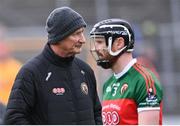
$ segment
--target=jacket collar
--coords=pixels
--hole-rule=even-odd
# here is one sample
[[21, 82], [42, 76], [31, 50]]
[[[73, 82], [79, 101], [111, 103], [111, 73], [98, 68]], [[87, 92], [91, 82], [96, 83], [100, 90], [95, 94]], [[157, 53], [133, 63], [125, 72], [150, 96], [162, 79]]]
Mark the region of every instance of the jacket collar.
[[67, 67], [71, 65], [74, 58], [75, 57], [66, 57], [68, 58], [61, 57], [55, 54], [52, 49], [51, 49], [49, 44], [46, 44], [42, 53], [43, 53], [43, 54], [49, 61], [58, 66]]

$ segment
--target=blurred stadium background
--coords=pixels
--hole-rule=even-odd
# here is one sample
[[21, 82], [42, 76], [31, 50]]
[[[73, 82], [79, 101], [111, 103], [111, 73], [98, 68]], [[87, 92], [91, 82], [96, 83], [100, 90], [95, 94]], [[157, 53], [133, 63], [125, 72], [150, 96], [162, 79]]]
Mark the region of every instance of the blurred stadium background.
[[160, 78], [164, 92], [164, 108], [163, 113], [164, 117], [163, 124], [167, 125], [172, 124], [180, 124], [180, 53], [180, 13], [180, 0], [0, 0], [0, 24], [5, 28], [1, 28], [2, 33], [4, 33], [6, 42], [12, 52], [12, 56], [19, 60], [23, 63], [40, 52], [46, 43], [47, 38], [45, 28], [45, 22], [48, 15], [55, 7], [68, 6], [79, 12], [85, 19], [88, 25], [86, 30], [87, 42], [83, 49], [83, 53], [79, 55], [83, 60], [88, 62], [93, 68], [97, 77], [99, 95], [101, 98], [102, 84], [112, 72], [110, 71], [102, 72], [101, 68], [97, 67], [89, 51], [89, 41], [88, 43], [89, 32], [93, 25], [98, 21], [108, 18], [123, 18], [127, 20], [132, 24], [135, 31], [136, 38], [134, 56], [140, 56], [146, 54], [155, 66], [160, 76]]

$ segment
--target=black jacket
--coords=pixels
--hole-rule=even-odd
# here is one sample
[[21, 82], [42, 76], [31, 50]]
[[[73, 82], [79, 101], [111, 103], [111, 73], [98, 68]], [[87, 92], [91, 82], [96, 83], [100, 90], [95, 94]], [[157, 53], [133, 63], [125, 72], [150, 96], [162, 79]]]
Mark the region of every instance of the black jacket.
[[4, 117], [5, 107], [6, 109], [5, 105], [3, 105], [0, 101], [0, 125], [2, 125], [3, 115]]
[[17, 76], [13, 86], [7, 107], [7, 109], [4, 120], [4, 124], [60, 124], [77, 125], [82, 124], [87, 125], [102, 124], [101, 115], [101, 105], [97, 94], [96, 87], [96, 82], [94, 74], [91, 68], [85, 63], [79, 59], [75, 57], [67, 58], [63, 58], [56, 55], [54, 53], [48, 45], [46, 45], [42, 53], [28, 62], [22, 67]]

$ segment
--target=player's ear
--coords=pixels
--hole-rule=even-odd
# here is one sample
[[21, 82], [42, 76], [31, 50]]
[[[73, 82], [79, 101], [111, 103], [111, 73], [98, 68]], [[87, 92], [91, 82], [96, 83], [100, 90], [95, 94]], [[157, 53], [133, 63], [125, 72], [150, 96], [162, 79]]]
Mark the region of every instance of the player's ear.
[[116, 38], [113, 43], [113, 47], [112, 45], [114, 51], [119, 50], [124, 47], [125, 43], [124, 39], [121, 37], [117, 38]]

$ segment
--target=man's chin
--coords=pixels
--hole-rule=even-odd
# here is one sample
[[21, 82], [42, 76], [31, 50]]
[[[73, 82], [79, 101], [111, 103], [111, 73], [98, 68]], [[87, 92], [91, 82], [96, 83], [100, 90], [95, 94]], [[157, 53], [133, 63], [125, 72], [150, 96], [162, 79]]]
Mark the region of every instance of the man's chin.
[[80, 48], [81, 49], [77, 49], [75, 50], [76, 54], [77, 54], [81, 53], [82, 49]]
[[80, 52], [76, 52], [76, 54], [80, 54], [82, 52], [78, 51]]

